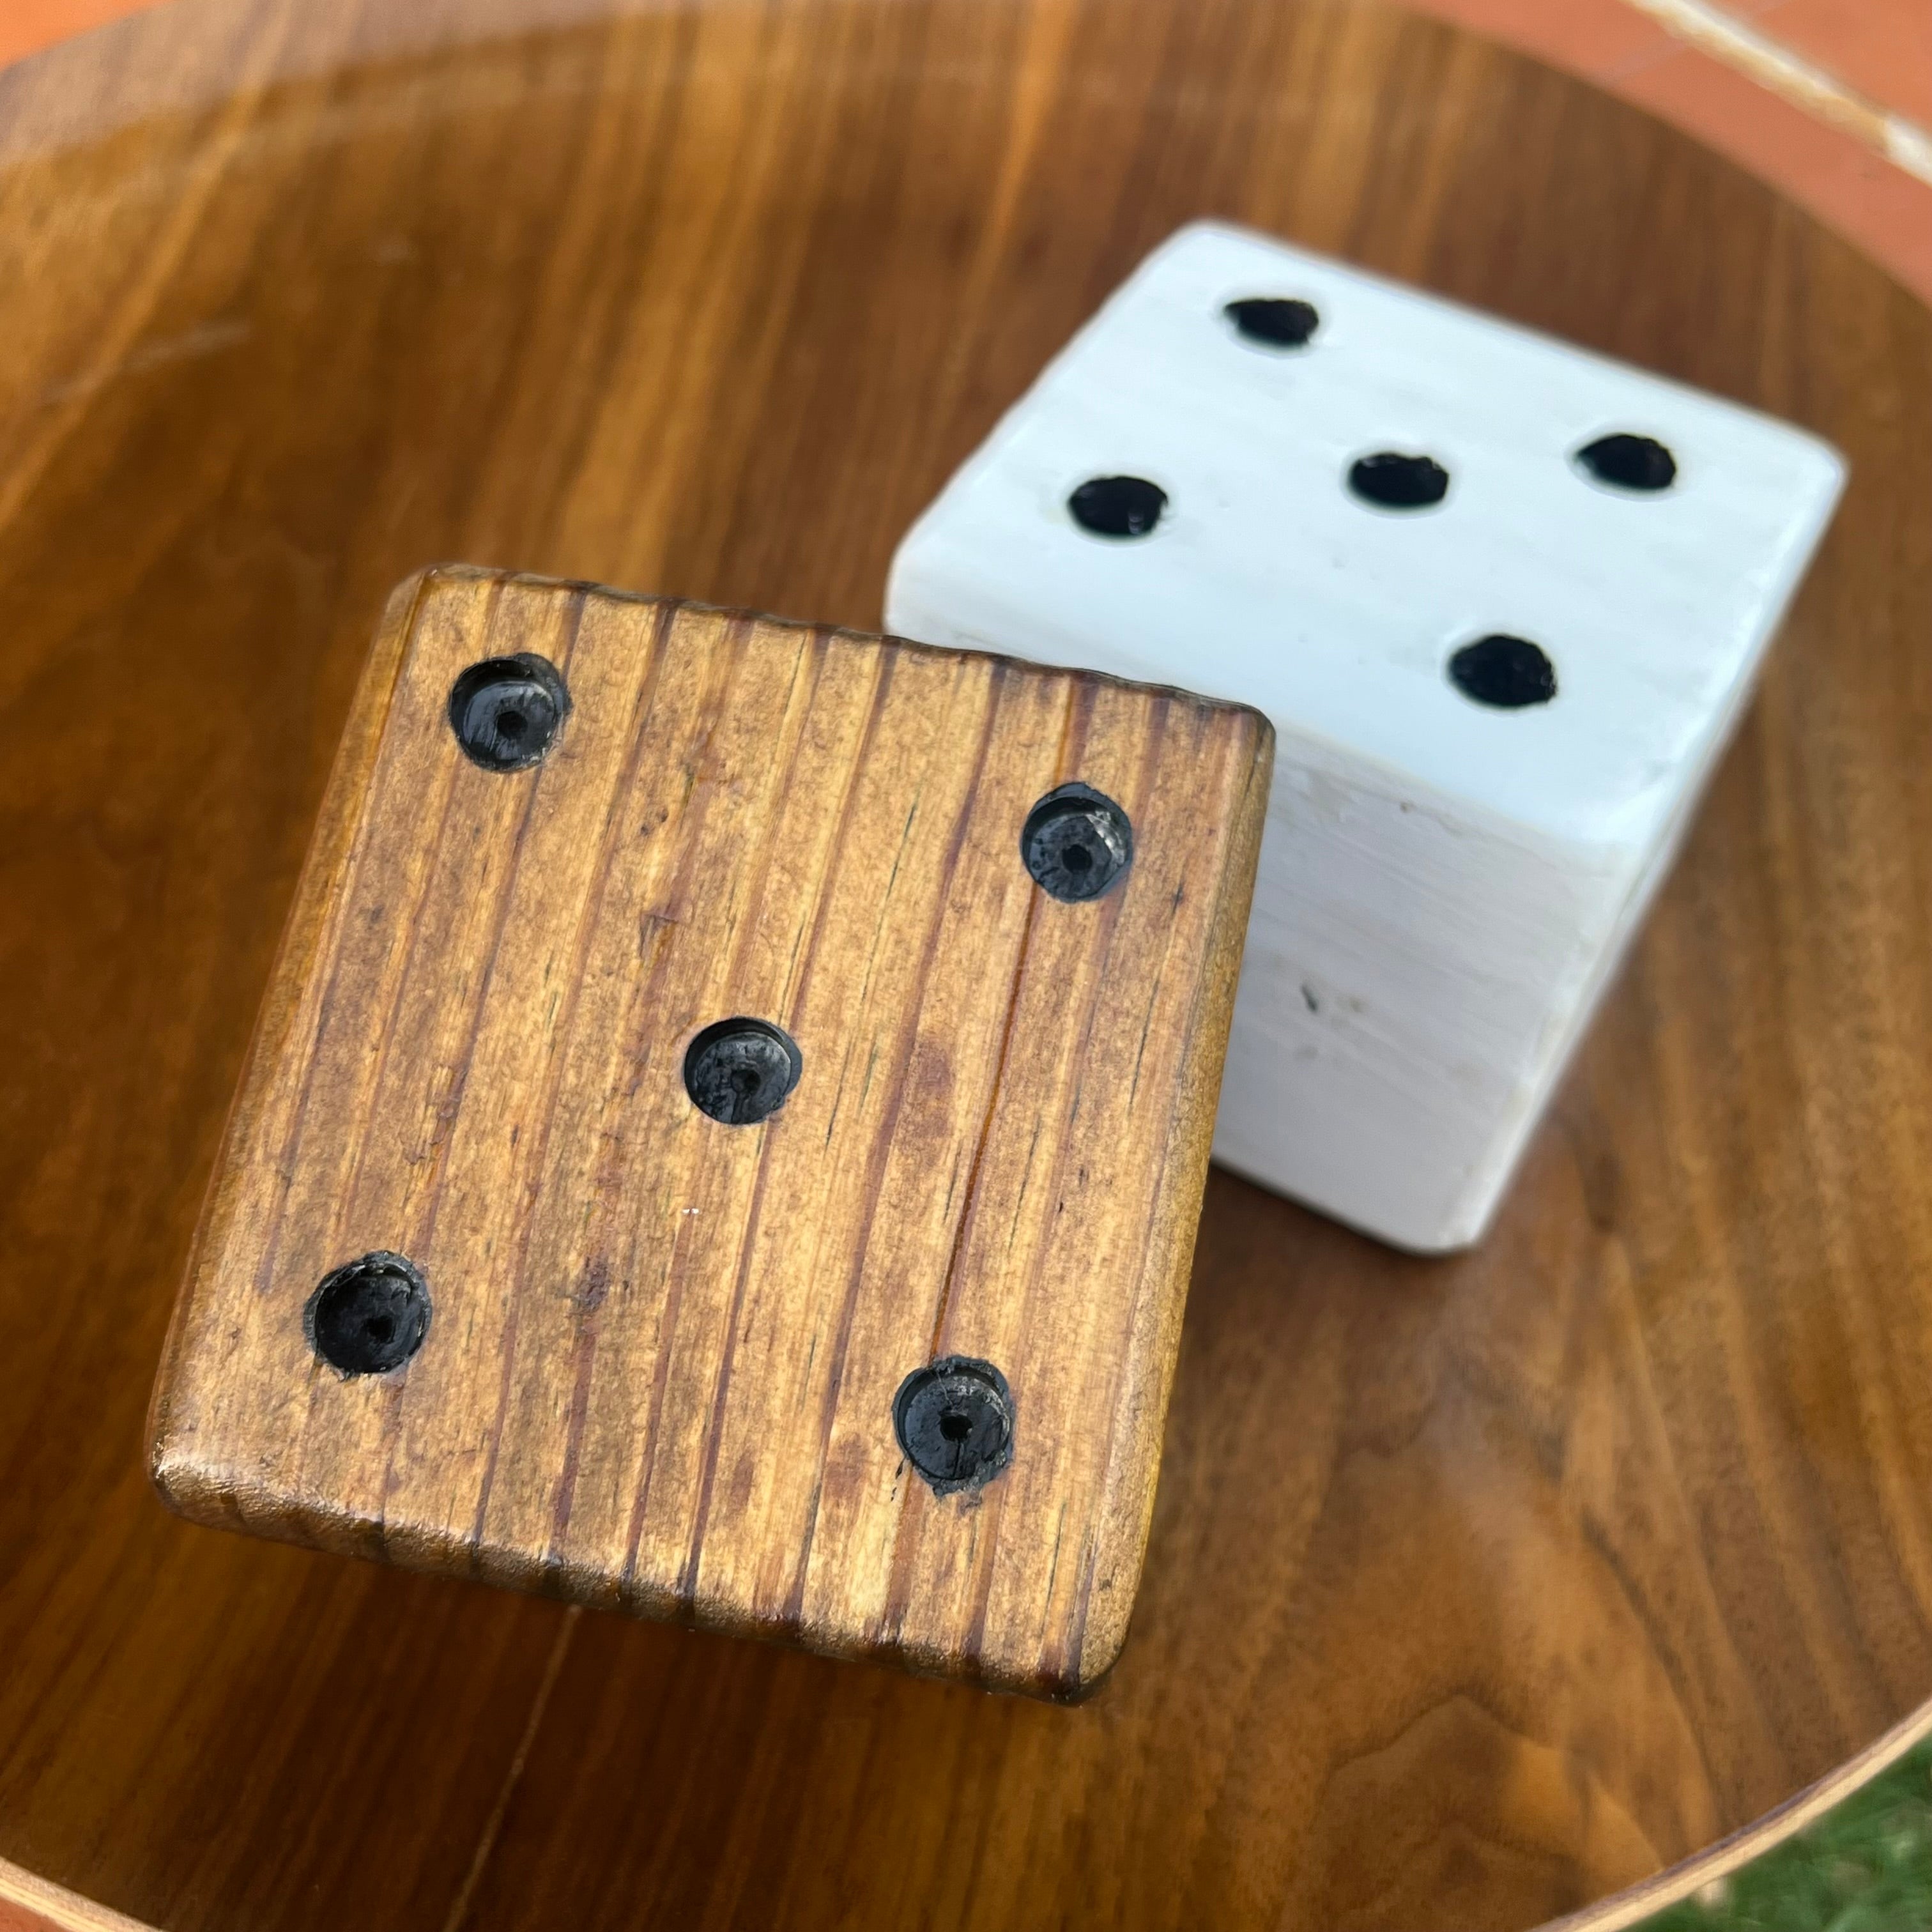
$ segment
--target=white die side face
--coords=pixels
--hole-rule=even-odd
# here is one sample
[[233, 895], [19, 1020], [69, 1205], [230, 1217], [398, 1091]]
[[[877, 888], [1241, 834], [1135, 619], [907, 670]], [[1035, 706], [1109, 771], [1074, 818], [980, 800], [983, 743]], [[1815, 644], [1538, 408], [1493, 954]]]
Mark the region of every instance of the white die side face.
[[[901, 545], [887, 596], [890, 630], [1177, 684], [1264, 709], [1280, 732], [1276, 782], [1216, 1144], [1231, 1165], [1407, 1246], [1437, 1248], [1474, 1239], [1651, 890], [1837, 498], [1843, 466], [1816, 439], [1766, 418], [1258, 236], [1204, 224], [1182, 231], [1141, 266], [972, 457]], [[1474, 702], [1449, 675], [1456, 652], [1496, 635], [1514, 661], [1553, 670], [1555, 697], [1508, 709]], [[1090, 534], [1069, 513], [1070, 495], [1090, 478], [1144, 478], [1166, 494], [1152, 531], [1136, 538]], [[1352, 466], [1378, 453], [1430, 457], [1448, 476], [1441, 502], [1411, 510], [1376, 506], [1350, 487]], [[1617, 433], [1654, 440], [1675, 458], [1670, 486], [1647, 494], [1595, 480], [1576, 453]], [[1279, 348], [1243, 337], [1226, 305], [1254, 297], [1307, 302], [1319, 320], [1306, 346]]]

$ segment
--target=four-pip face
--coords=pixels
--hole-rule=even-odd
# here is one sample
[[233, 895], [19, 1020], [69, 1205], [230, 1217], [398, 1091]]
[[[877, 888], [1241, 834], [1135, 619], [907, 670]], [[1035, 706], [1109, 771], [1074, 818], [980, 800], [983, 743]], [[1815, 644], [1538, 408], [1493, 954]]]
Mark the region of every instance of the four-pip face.
[[189, 1516], [333, 1548], [1061, 1695], [1090, 1684], [1118, 1652], [1138, 1574], [1269, 772], [1272, 734], [1255, 712], [1101, 677], [518, 577], [443, 568], [400, 590], [374, 649], [312, 849], [174, 1324], [152, 1414], [155, 1480]]

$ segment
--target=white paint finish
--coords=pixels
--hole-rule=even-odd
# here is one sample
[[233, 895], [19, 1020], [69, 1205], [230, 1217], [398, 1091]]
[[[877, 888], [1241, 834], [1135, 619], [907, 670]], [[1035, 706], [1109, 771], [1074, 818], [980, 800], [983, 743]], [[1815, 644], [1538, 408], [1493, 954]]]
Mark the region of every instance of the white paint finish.
[[[892, 568], [886, 622], [893, 632], [1182, 685], [1264, 709], [1280, 732], [1276, 775], [1216, 1142], [1228, 1164], [1402, 1245], [1432, 1250], [1474, 1240], [1659, 877], [1838, 495], [1843, 465], [1816, 438], [1753, 412], [1254, 235], [1207, 224], [1184, 230], [1141, 266], [963, 466], [902, 544]], [[1510, 712], [1472, 704], [1444, 674], [1454, 649], [1493, 631], [1534, 639], [1556, 665], [1556, 701]], [[1144, 476], [1168, 491], [1169, 506], [1150, 536], [1120, 541], [1081, 531], [1065, 500], [1084, 478]], [[1404, 514], [1364, 505], [1344, 480], [1356, 457], [1382, 449], [1435, 456], [1453, 479], [1441, 506]], [[1657, 436], [1678, 459], [1677, 483], [1654, 496], [1607, 489], [1571, 462], [1576, 448], [1616, 429]], [[1301, 297], [1322, 316], [1309, 346], [1283, 351], [1246, 343], [1221, 316], [1226, 302], [1247, 295]]]

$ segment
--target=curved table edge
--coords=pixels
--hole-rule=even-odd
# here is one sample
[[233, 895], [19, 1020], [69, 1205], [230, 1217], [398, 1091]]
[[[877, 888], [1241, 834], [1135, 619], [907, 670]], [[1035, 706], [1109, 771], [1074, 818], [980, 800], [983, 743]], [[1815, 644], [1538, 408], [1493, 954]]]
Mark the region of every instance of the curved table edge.
[[1576, 1911], [1545, 1922], [1536, 1932], [1623, 1932], [1746, 1865], [1794, 1836], [1881, 1774], [1932, 1733], [1932, 1701], [1927, 1702], [1852, 1758], [1750, 1823], [1655, 1874]]
[[153, 1928], [38, 1876], [21, 1867], [0, 1859], [0, 1932], [154, 1932]]
[[[206, 57], [179, 62], [158, 58], [173, 9], [163, 0], [149, 0], [70, 39], [52, 41], [0, 64], [0, 164], [95, 138], [132, 115], [198, 107], [233, 85], [243, 68], [248, 37], [266, 15], [278, 17], [284, 29], [267, 66], [246, 75], [257, 84], [341, 59], [400, 55], [442, 39], [472, 41], [533, 26], [562, 26], [586, 17], [646, 11], [656, 0], [428, 0], [408, 16], [357, 16], [351, 31], [338, 34], [326, 19], [302, 22], [284, 0], [213, 0], [229, 10], [234, 32]], [[1536, 1927], [1534, 1932], [1624, 1932], [1780, 1845], [1877, 1778], [1932, 1734], [1931, 1699], [1841, 1764], [1732, 1833], [1634, 1884]], [[163, 1932], [152, 1922], [127, 1915], [0, 1858], [0, 1932]], [[67, 61], [112, 65], [122, 92], [110, 114], [98, 100], [75, 118], [33, 113], [25, 96], [36, 79]], [[1525, 40], [1470, 25], [1428, 0], [1386, 0], [1392, 7], [1432, 20], [1468, 38], [1504, 46], [1518, 59], [1556, 69], [1613, 94], [1622, 91]], [[1831, 214], [1814, 208], [1784, 182], [1768, 184], [1840, 236], [1916, 301], [1925, 296]], [[1648, 100], [1622, 93], [1635, 110], [1670, 122], [1682, 136], [1721, 154], [1730, 164], [1766, 178], [1751, 162]]]

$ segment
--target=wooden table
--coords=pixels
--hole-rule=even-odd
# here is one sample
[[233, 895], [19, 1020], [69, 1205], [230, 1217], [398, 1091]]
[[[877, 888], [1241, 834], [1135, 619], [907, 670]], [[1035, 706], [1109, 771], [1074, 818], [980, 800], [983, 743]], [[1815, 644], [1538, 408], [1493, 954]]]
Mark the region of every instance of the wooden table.
[[[0, 1006], [10, 1018], [1, 1108], [0, 1854], [166, 1927], [1520, 1927], [1586, 1904], [1742, 1826], [1912, 1714], [1932, 1688], [1932, 317], [1866, 262], [1732, 168], [1626, 107], [1453, 32], [1342, 0], [716, 0], [608, 19], [595, 0], [183, 0], [0, 78]], [[202, 1187], [359, 657], [388, 586], [427, 560], [457, 556], [869, 626], [896, 536], [1044, 360], [1148, 247], [1198, 214], [1242, 219], [1791, 416], [1836, 440], [1854, 465], [1846, 506], [1674, 879], [1484, 1248], [1449, 1262], [1403, 1258], [1226, 1177], [1210, 1186], [1145, 1587], [1124, 1661], [1090, 1703], [1052, 1708], [224, 1537], [165, 1516], [140, 1468], [142, 1408]]]

